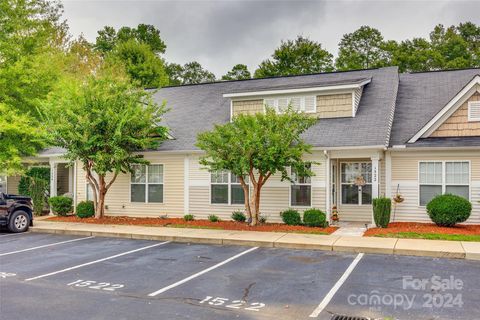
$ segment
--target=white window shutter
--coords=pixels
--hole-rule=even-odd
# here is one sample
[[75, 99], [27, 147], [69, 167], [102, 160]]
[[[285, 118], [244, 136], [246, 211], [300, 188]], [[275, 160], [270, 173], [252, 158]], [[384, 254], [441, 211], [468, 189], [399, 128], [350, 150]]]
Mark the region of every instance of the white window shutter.
[[468, 102], [468, 120], [471, 121], [480, 121], [480, 101], [472, 101]]
[[305, 109], [303, 110], [307, 113], [315, 113], [316, 111], [316, 96], [307, 96], [303, 99], [305, 99], [304, 106]]
[[293, 109], [297, 111], [302, 111], [302, 107], [301, 104], [302, 98], [300, 97], [292, 97], [291, 100], [291, 104]]
[[275, 108], [275, 99], [265, 99], [264, 102], [265, 106], [269, 107], [270, 108]]

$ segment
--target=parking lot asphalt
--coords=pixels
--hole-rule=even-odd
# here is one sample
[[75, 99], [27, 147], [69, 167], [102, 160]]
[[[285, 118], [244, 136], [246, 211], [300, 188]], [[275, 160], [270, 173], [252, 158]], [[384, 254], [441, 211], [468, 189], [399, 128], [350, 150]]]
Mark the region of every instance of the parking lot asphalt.
[[138, 240], [56, 235], [35, 233], [16, 234], [0, 233], [0, 320], [27, 319], [197, 319], [203, 320], [228, 319], [330, 319], [336, 314], [378, 319], [480, 319], [480, 262], [463, 260], [400, 256], [359, 254], [267, 248], [192, 244]]

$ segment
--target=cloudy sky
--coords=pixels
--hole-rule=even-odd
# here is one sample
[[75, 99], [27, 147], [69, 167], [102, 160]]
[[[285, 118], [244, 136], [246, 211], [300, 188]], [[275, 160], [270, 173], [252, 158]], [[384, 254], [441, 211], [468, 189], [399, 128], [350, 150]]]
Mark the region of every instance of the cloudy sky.
[[237, 63], [246, 64], [252, 72], [261, 61], [269, 57], [282, 40], [293, 39], [300, 34], [318, 42], [335, 55], [337, 46], [343, 34], [351, 32], [364, 24], [380, 29], [386, 39], [402, 40], [413, 37], [426, 37], [436, 24], [452, 25], [469, 20], [480, 25], [480, 1], [327, 1], [255, 1], [251, 0], [183, 1], [150, 1], [64, 0], [65, 17], [68, 21], [73, 35], [83, 34], [89, 41], [94, 41], [98, 30], [108, 25], [118, 28], [122, 26], [135, 26], [142, 23], [155, 25], [161, 32], [161, 37], [167, 43], [166, 59], [170, 62], [183, 63], [196, 60], [219, 77]]

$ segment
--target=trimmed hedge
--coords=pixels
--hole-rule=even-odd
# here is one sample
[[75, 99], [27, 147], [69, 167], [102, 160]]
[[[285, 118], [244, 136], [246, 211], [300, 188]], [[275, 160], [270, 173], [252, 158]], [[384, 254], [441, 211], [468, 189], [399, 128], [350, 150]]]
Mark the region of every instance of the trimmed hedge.
[[57, 196], [55, 197], [50, 197], [48, 201], [53, 213], [61, 216], [65, 216], [68, 213], [72, 212], [73, 206], [72, 208], [73, 202], [71, 198], [63, 196]]
[[94, 216], [95, 214], [94, 204], [93, 201], [81, 201], [77, 206], [76, 213], [77, 217], [82, 218], [89, 218]]
[[280, 213], [280, 215], [284, 223], [288, 225], [301, 225], [302, 221], [301, 220], [300, 213], [296, 210], [292, 209], [288, 209]]
[[391, 209], [391, 199], [386, 197], [381, 197], [373, 199], [373, 209], [374, 221], [377, 227], [386, 228], [387, 228], [390, 221]]
[[470, 202], [464, 198], [456, 195], [450, 194], [446, 194], [442, 195], [439, 195], [433, 198], [427, 205], [427, 212], [433, 222], [439, 226], [451, 227], [458, 223], [464, 222], [470, 217], [472, 206]]
[[241, 222], [245, 222], [246, 220], [246, 216], [243, 212], [239, 211], [236, 211], [232, 213], [231, 217], [234, 221]]
[[320, 210], [315, 208], [314, 208], [304, 211], [303, 217], [303, 221], [304, 225], [311, 227], [327, 227], [328, 223], [326, 219], [326, 214]]

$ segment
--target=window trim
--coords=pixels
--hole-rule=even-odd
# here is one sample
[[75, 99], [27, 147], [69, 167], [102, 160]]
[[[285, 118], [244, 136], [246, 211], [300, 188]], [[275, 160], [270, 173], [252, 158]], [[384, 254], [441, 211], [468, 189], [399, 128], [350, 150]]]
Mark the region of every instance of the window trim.
[[[313, 206], [313, 190], [312, 177], [308, 177], [310, 178], [310, 183], [290, 183], [289, 188], [289, 207], [296, 208], [312, 208]], [[301, 205], [293, 205], [292, 202], [292, 186], [294, 186], [295, 185], [301, 186], [303, 185], [310, 186], [310, 204], [309, 206]], [[289, 167], [289, 172], [290, 178], [292, 175], [292, 169], [293, 168]], [[312, 170], [312, 167], [309, 169]]]
[[[227, 183], [212, 183], [212, 176], [213, 172], [209, 172], [209, 204], [213, 206], [244, 206], [244, 204], [233, 204], [231, 201], [231, 186], [234, 185], [238, 185], [242, 186], [240, 182], [236, 183], [232, 183], [231, 181], [232, 173], [228, 170], [222, 170], [228, 172], [228, 179]], [[227, 203], [213, 203], [212, 200], [212, 185], [227, 185], [228, 200]], [[247, 185], [249, 189], [249, 195], [251, 191], [251, 185], [248, 181]]]
[[[141, 164], [137, 166], [146, 166], [146, 172], [145, 170], [146, 179], [145, 183], [132, 183], [131, 178], [132, 173], [130, 173], [129, 178], [129, 203], [135, 205], [140, 204], [165, 204], [165, 164], [163, 163], [150, 163], [147, 165]], [[150, 166], [151, 165], [161, 165], [162, 167], [162, 183], [152, 183], [152, 185], [161, 185], [163, 186], [162, 191], [162, 202], [149, 202], [148, 195], [148, 166]], [[145, 185], [145, 201], [143, 202], [136, 202], [132, 201], [132, 186], [133, 184], [138, 185]]]
[[420, 205], [420, 185], [440, 185], [438, 184], [420, 184], [420, 163], [426, 163], [431, 162], [438, 163], [442, 163], [442, 181], [441, 185], [442, 189], [442, 194], [445, 194], [446, 189], [447, 185], [446, 180], [446, 163], [465, 162], [469, 164], [468, 173], [469, 177], [468, 184], [447, 184], [453, 186], [469, 186], [468, 195], [468, 201], [471, 201], [472, 183], [471, 178], [472, 180], [471, 169], [471, 160], [419, 160], [417, 164], [417, 206], [420, 208], [426, 208], [426, 205]]
[[[354, 206], [358, 207], [363, 206], [372, 206], [373, 204], [373, 194], [372, 197], [372, 203], [368, 204], [363, 204], [363, 196], [362, 198], [359, 194], [359, 200], [357, 204], [344, 204], [342, 201], [343, 197], [342, 186], [345, 185], [353, 185], [351, 184], [342, 182], [342, 164], [347, 163], [356, 163], [363, 164], [361, 163], [371, 164], [371, 165], [373, 169], [373, 165], [371, 159], [370, 161], [366, 160], [353, 160], [349, 161], [340, 161], [338, 166], [339, 172], [338, 182], [339, 192], [338, 191], [339, 200], [337, 205], [342, 206]], [[372, 187], [372, 192], [373, 190], [373, 183], [371, 182], [369, 183], [364, 184], [367, 185], [371, 185]]]

